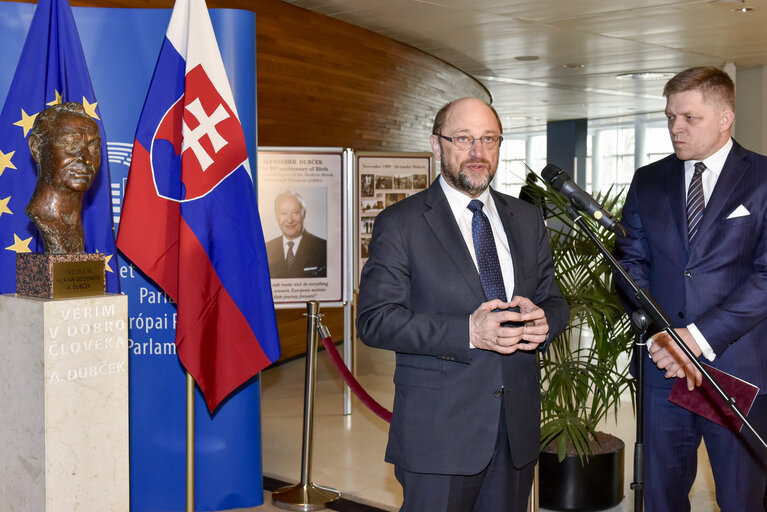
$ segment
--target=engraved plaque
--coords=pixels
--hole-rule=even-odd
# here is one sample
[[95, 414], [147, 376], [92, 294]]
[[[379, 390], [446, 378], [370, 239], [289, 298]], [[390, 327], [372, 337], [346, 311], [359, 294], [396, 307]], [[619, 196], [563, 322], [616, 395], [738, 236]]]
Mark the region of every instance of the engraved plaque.
[[105, 255], [100, 253], [58, 254], [34, 253], [19, 253], [17, 257], [17, 294], [52, 299], [105, 295]]
[[53, 262], [53, 299], [100, 295], [104, 294], [104, 259], [89, 261], [65, 261]]

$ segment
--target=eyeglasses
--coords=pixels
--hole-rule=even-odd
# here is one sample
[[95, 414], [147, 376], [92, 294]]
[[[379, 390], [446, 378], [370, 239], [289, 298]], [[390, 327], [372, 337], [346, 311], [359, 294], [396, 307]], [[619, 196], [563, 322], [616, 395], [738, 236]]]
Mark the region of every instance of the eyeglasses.
[[484, 148], [488, 150], [492, 150], [497, 148], [503, 140], [503, 136], [484, 136], [477, 138], [470, 136], [460, 136], [450, 137], [437, 133], [433, 134], [452, 143], [458, 150], [467, 150], [474, 146], [475, 141], [479, 141]]

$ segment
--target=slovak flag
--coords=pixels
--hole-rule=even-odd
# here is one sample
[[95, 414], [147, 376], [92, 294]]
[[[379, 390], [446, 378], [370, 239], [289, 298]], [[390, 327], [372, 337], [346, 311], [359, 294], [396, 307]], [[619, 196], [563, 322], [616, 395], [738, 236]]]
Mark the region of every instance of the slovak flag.
[[266, 254], [244, 135], [205, 2], [201, 0], [177, 0], [138, 124], [123, 205], [117, 243], [119, 249], [177, 304], [176, 347], [181, 363], [197, 382], [212, 413], [229, 394], [281, 356]]

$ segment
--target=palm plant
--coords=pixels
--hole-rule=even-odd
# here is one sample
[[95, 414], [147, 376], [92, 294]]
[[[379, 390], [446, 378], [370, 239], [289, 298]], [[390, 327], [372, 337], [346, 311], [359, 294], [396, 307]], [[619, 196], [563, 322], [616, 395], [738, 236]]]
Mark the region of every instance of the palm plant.
[[[541, 444], [542, 448], [554, 442], [560, 463], [564, 459], [571, 445], [584, 463], [592, 451], [597, 425], [611, 413], [617, 414], [622, 394], [628, 389], [633, 405], [634, 397], [634, 379], [628, 374], [627, 356], [631, 353], [634, 335], [632, 327], [616, 294], [610, 266], [598, 248], [574, 222], [567, 212], [568, 201], [554, 190], [535, 186], [531, 193], [534, 201], [542, 205], [549, 231], [556, 278], [563, 296], [570, 307], [570, 321], [566, 330], [553, 340], [547, 351], [538, 358], [542, 381], [542, 411]], [[615, 192], [612, 188], [606, 193], [595, 197], [608, 211], [616, 212], [622, 204], [623, 191]], [[610, 251], [614, 244], [614, 235], [594, 222], [588, 222], [600, 240]]]

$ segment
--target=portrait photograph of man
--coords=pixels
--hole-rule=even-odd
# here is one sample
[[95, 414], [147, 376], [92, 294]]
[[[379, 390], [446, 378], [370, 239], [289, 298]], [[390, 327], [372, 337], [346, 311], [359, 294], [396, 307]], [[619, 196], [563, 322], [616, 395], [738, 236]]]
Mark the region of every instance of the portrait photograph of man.
[[[281, 234], [275, 238], [267, 242], [266, 247], [271, 279], [310, 278], [325, 278], [327, 274], [327, 243], [325, 239], [310, 232], [304, 227], [307, 217], [307, 204], [304, 198], [299, 192], [292, 190], [286, 190], [276, 195], [274, 201], [274, 215]], [[324, 207], [321, 212], [313, 211], [312, 216], [325, 216]]]

